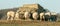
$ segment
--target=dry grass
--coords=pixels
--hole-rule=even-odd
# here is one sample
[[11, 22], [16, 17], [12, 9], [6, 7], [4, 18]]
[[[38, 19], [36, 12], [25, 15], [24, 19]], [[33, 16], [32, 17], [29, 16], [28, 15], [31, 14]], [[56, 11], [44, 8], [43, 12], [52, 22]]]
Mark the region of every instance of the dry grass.
[[60, 26], [60, 22], [52, 22], [40, 21], [20, 21], [18, 20], [19, 21], [13, 20], [14, 21], [8, 20], [10, 21], [4, 20], [5, 21], [1, 20], [0, 21], [0, 26]]

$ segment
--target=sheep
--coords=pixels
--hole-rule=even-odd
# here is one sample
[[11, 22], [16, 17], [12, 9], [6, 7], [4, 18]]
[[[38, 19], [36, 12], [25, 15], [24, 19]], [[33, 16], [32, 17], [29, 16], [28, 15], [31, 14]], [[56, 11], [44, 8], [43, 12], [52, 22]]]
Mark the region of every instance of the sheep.
[[51, 12], [51, 19], [50, 17], [51, 21], [56, 21], [57, 19], [57, 13], [53, 12]]
[[25, 20], [30, 19], [30, 15], [31, 17], [30, 12], [25, 12], [24, 14]]
[[37, 20], [38, 16], [38, 13], [36, 12], [35, 11], [32, 15], [33, 19], [36, 20]]
[[14, 18], [15, 12], [13, 11], [8, 11], [7, 14], [7, 19], [8, 21], [10, 17], [10, 20], [13, 20]]
[[45, 15], [45, 21], [50, 21], [51, 15], [51, 13], [50, 12], [46, 12]]
[[40, 16], [40, 20], [41, 22], [43, 18], [43, 21], [45, 19], [44, 14], [44, 12], [43, 12], [39, 14]]
[[20, 16], [18, 12], [15, 13], [15, 18], [13, 19], [18, 20], [19, 20], [19, 16]]

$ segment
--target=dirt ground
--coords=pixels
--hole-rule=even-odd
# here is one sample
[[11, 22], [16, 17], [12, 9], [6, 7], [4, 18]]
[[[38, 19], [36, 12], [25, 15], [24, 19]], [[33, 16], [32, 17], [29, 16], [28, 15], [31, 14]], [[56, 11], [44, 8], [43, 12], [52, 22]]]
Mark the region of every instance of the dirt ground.
[[9, 21], [11, 20], [7, 21], [3, 20], [5, 21], [0, 21], [0, 26], [60, 26], [60, 22], [54, 22], [42, 21]]

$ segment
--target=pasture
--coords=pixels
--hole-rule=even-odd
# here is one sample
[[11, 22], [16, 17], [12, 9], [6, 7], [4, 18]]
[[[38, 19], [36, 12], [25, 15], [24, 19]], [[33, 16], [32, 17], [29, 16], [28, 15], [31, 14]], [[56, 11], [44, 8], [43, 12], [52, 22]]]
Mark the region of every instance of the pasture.
[[26, 21], [14, 20], [13, 21], [9, 20], [8, 21], [6, 20], [0, 20], [0, 26], [60, 26], [60, 22], [56, 22], [44, 21], [35, 21], [37, 20], [33, 21]]

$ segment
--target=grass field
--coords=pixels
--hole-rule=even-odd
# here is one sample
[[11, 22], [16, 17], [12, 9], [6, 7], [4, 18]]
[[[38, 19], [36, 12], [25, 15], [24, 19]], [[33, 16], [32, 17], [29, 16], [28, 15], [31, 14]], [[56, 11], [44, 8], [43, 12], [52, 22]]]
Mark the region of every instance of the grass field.
[[0, 22], [0, 26], [60, 26], [60, 22], [53, 22], [41, 21], [2, 21], [4, 22]]

